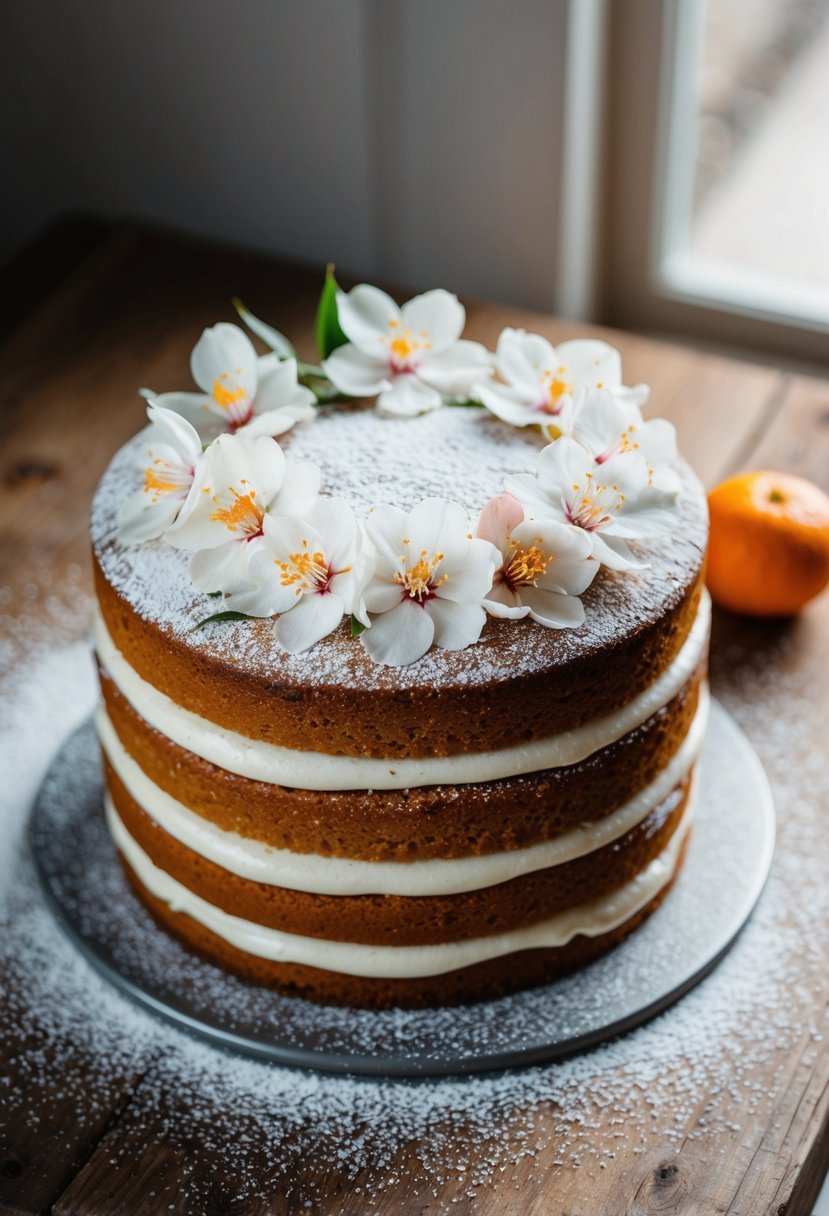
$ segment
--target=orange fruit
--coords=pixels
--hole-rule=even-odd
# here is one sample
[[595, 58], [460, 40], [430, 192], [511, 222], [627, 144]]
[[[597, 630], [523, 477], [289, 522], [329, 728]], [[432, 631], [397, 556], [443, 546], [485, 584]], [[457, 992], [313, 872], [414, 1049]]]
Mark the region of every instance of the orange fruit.
[[708, 495], [711, 523], [707, 581], [713, 600], [734, 612], [758, 616], [793, 616], [829, 583], [829, 497], [813, 483], [793, 475], [768, 471], [755, 471], [736, 475], [723, 482]]

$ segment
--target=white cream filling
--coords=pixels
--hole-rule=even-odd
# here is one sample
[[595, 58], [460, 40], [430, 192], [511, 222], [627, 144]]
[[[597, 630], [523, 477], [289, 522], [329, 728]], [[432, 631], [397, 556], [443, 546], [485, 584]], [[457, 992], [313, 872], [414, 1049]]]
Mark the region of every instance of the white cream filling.
[[641, 822], [684, 779], [700, 752], [707, 724], [709, 701], [708, 686], [702, 686], [696, 715], [681, 746], [653, 782], [614, 812], [600, 820], [584, 824], [556, 838], [527, 848], [479, 856], [402, 862], [361, 860], [299, 853], [270, 846], [219, 827], [184, 806], [150, 780], [124, 748], [103, 708], [98, 711], [97, 726], [100, 741], [112, 767], [138, 805], [165, 831], [194, 852], [243, 879], [310, 893], [341, 896], [367, 894], [411, 896], [438, 896], [486, 888], [585, 855], [617, 839]]
[[96, 651], [104, 669], [127, 700], [148, 723], [183, 748], [228, 771], [252, 779], [295, 788], [327, 791], [413, 788], [432, 785], [482, 782], [575, 764], [636, 728], [675, 696], [692, 675], [706, 647], [710, 621], [710, 599], [704, 591], [698, 614], [677, 657], [652, 685], [619, 710], [552, 737], [502, 749], [458, 755], [388, 760], [294, 750], [240, 735], [184, 709], [137, 674], [115, 646], [99, 614], [95, 624]]
[[184, 913], [239, 950], [268, 960], [301, 964], [339, 973], [376, 978], [411, 978], [441, 974], [522, 950], [563, 946], [578, 934], [597, 937], [624, 923], [654, 898], [672, 878], [691, 821], [692, 797], [665, 850], [634, 878], [611, 895], [557, 915], [539, 924], [505, 933], [437, 945], [407, 946], [378, 946], [326, 940], [287, 933], [233, 916], [202, 899], [154, 864], [128, 832], [107, 797], [106, 810], [110, 831], [119, 850], [146, 889], [176, 912]]

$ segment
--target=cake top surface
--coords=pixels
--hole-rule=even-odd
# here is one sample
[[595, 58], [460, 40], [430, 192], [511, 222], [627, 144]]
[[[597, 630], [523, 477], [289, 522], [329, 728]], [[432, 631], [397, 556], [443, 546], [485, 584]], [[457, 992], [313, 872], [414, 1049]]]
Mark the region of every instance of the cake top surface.
[[[699, 574], [707, 539], [707, 511], [703, 489], [689, 467], [680, 461], [681, 488], [676, 507], [676, 527], [658, 540], [633, 546], [648, 567], [619, 573], [603, 568], [582, 597], [587, 619], [577, 628], [549, 629], [530, 621], [488, 619], [478, 644], [456, 652], [435, 648], [407, 667], [388, 667], [374, 663], [353, 638], [348, 620], [308, 651], [291, 656], [276, 644], [273, 619], [216, 622], [195, 628], [216, 611], [216, 602], [193, 587], [189, 574], [190, 555], [157, 539], [128, 547], [117, 541], [118, 511], [125, 497], [140, 487], [146, 452], [146, 432], [142, 432], [117, 452], [102, 479], [93, 504], [91, 529], [94, 552], [106, 580], [139, 616], [206, 657], [242, 672], [271, 673], [281, 686], [409, 690], [450, 685], [484, 685], [562, 665], [647, 629], [684, 596]], [[508, 427], [486, 411], [471, 407], [447, 407], [413, 418], [386, 418], [367, 406], [322, 409], [314, 422], [297, 427], [279, 440], [290, 460], [314, 460], [322, 468], [322, 493], [346, 498], [357, 513], [388, 503], [407, 509], [426, 497], [451, 498], [464, 504], [472, 529], [483, 504], [501, 491], [505, 476], [532, 472], [546, 441], [535, 429]]]

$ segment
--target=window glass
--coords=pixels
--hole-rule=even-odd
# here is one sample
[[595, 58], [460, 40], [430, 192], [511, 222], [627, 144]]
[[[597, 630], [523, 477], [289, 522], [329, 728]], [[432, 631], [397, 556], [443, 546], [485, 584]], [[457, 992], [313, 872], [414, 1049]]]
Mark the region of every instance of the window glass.
[[703, 6], [696, 88], [696, 157], [686, 252], [697, 265], [712, 264], [721, 272], [732, 266], [737, 274], [753, 272], [789, 291], [799, 286], [814, 302], [825, 294], [829, 306], [829, 0], [711, 0]]

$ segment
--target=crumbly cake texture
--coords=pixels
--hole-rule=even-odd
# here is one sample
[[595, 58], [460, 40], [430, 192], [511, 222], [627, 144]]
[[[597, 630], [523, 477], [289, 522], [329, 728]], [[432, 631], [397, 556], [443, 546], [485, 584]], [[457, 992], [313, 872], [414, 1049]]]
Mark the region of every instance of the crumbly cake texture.
[[[191, 586], [187, 555], [158, 540], [125, 548], [116, 539], [118, 507], [140, 480], [144, 439], [139, 435], [115, 456], [96, 495], [91, 522], [97, 589], [102, 620], [117, 651], [143, 680], [210, 725], [298, 752], [380, 759], [459, 757], [545, 740], [611, 714], [647, 691], [671, 666], [688, 638], [701, 602], [707, 518], [704, 494], [692, 472], [681, 463], [675, 527], [669, 537], [635, 547], [648, 567], [618, 574], [603, 568], [584, 595], [585, 623], [576, 629], [548, 629], [529, 621], [487, 620], [480, 642], [460, 652], [434, 649], [408, 667], [387, 668], [371, 661], [345, 623], [307, 652], [292, 656], [279, 649], [270, 619], [198, 624], [222, 606]], [[245, 878], [183, 843], [139, 798], [105, 757], [106, 783], [119, 824], [153, 867], [224, 915], [304, 940], [331, 942], [332, 968], [266, 959], [240, 948], [148, 889], [127, 858], [122, 858], [130, 881], [162, 924], [194, 947], [245, 978], [318, 1001], [375, 1008], [464, 1002], [512, 991], [584, 965], [622, 940], [663, 900], [684, 855], [693, 773], [687, 764], [631, 827], [567, 861], [452, 895], [322, 894]], [[159, 733], [101, 665], [103, 702], [119, 744], [157, 789], [216, 829], [250, 842], [309, 856], [322, 867], [342, 859], [397, 864], [472, 859], [534, 847], [608, 818], [652, 784], [676, 757], [700, 712], [705, 651], [666, 701], [625, 733], [577, 763], [515, 777], [396, 790], [312, 790], [292, 788], [227, 771]], [[505, 476], [533, 470], [543, 441], [535, 431], [509, 428], [478, 409], [454, 406], [411, 420], [388, 419], [357, 406], [322, 411], [312, 424], [296, 428], [281, 440], [291, 459], [314, 459], [323, 469], [323, 492], [345, 497], [359, 513], [388, 501], [407, 509], [427, 495], [464, 501], [471, 530], [482, 506], [502, 489]], [[441, 947], [531, 928], [561, 914], [611, 901], [668, 851], [680, 858], [645, 904], [607, 930], [578, 931], [565, 945], [522, 950], [434, 975], [394, 979], [336, 970], [336, 943], [380, 948]]]

